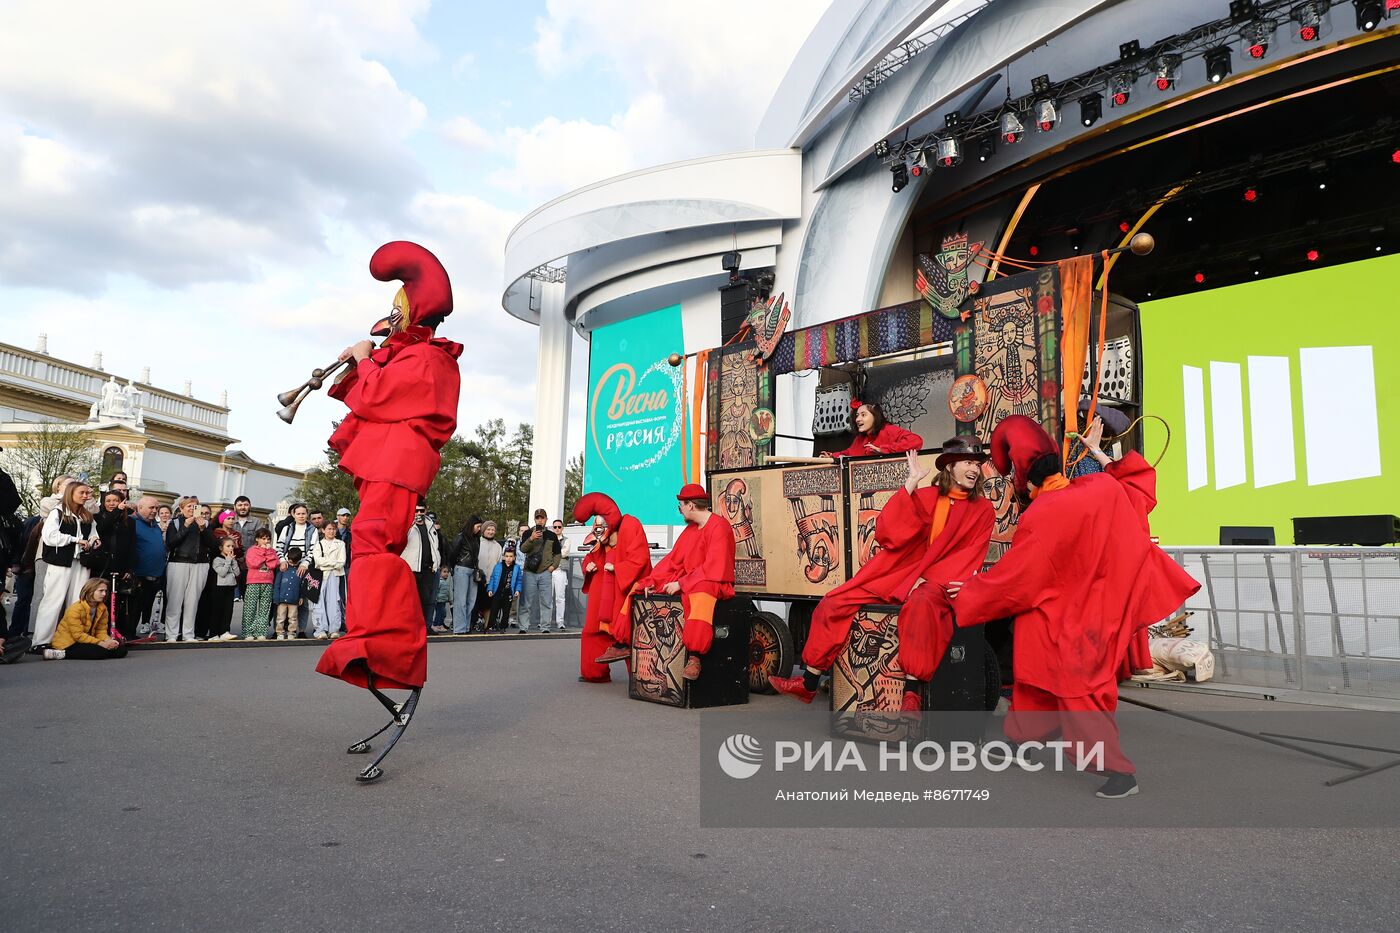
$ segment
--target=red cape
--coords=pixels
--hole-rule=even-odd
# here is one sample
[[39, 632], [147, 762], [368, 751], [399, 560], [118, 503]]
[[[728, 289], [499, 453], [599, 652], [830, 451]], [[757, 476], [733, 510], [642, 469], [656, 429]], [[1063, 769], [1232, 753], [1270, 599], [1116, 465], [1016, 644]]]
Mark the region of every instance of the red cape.
[[1134, 632], [1169, 615], [1201, 586], [1149, 539], [1147, 516], [1155, 505], [1155, 471], [1133, 451], [1102, 473], [1079, 477], [1064, 489], [1042, 494], [1022, 515], [1011, 548], [993, 568], [968, 580], [952, 603], [958, 626], [980, 624], [999, 618], [1016, 617], [1013, 661], [1016, 680], [1063, 698], [1083, 697], [1112, 686]]
[[857, 433], [851, 446], [844, 450], [833, 452], [833, 456], [855, 457], [873, 455], [877, 452], [867, 448], [867, 444], [877, 447], [881, 453], [887, 454], [922, 449], [923, 441], [921, 436], [906, 430], [896, 425], [887, 423], [873, 436]]
[[413, 327], [392, 336], [331, 389], [330, 395], [345, 402], [350, 411], [329, 440], [330, 446], [340, 454], [339, 468], [363, 481], [395, 483], [425, 496], [440, 465], [439, 451], [455, 430], [460, 377], [457, 361], [463, 349], [460, 344], [431, 336], [431, 331], [421, 327]]
[[713, 512], [703, 528], [688, 523], [668, 555], [639, 582], [646, 588], [659, 589], [671, 582], [679, 582], [683, 594], [706, 593], [718, 599], [728, 599], [734, 596], [735, 542], [732, 525]]

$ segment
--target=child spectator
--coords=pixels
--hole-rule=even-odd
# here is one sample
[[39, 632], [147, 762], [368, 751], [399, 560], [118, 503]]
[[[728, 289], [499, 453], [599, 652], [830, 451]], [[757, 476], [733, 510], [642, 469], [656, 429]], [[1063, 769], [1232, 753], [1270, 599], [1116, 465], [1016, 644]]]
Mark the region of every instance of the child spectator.
[[343, 607], [341, 587], [346, 565], [346, 544], [339, 538], [337, 525], [328, 523], [320, 529], [320, 535], [313, 546], [311, 557], [313, 565], [321, 575], [319, 598], [313, 609], [314, 637], [319, 639], [339, 637], [343, 622]]
[[245, 640], [269, 640], [268, 621], [271, 611], [274, 575], [279, 564], [277, 552], [272, 546], [272, 534], [267, 528], [261, 528], [256, 532], [253, 546], [246, 551], [247, 579], [243, 602], [243, 619], [242, 632]]
[[235, 539], [225, 537], [220, 542], [220, 553], [211, 561], [215, 579], [211, 588], [206, 637], [207, 641], [227, 641], [235, 637], [230, 630], [234, 594], [240, 570], [236, 554], [237, 546]]
[[448, 606], [452, 598], [452, 585], [451, 568], [444, 566], [440, 571], [437, 587], [435, 608], [432, 631], [444, 634], [450, 631], [445, 624]]
[[520, 593], [523, 587], [523, 573], [520, 567], [516, 566], [516, 553], [514, 547], [507, 547], [487, 584], [487, 596], [490, 601], [486, 625], [487, 632], [492, 630], [493, 624], [499, 630], [504, 630], [509, 620], [510, 609], [512, 602]]
[[126, 657], [127, 647], [110, 634], [108, 612], [106, 604], [110, 584], [100, 578], [93, 578], [82, 585], [79, 599], [69, 606], [60, 621], [52, 642], [52, 647], [44, 652], [45, 659], [59, 660], [63, 659], [98, 660]]
[[299, 633], [299, 608], [302, 603], [302, 577], [296, 571], [303, 557], [300, 547], [292, 546], [287, 548], [285, 556], [280, 562], [273, 586], [273, 598], [276, 608], [276, 640], [289, 640]]

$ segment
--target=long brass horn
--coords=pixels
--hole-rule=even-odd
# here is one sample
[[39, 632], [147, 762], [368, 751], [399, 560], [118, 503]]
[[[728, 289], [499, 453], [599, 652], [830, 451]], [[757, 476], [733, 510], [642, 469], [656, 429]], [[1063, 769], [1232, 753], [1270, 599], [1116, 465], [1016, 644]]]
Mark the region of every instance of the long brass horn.
[[313, 391], [320, 389], [326, 380], [345, 364], [346, 360], [338, 360], [328, 367], [314, 369], [308, 379], [301, 385], [278, 395], [277, 400], [283, 407], [275, 414], [288, 425], [293, 422], [300, 405]]

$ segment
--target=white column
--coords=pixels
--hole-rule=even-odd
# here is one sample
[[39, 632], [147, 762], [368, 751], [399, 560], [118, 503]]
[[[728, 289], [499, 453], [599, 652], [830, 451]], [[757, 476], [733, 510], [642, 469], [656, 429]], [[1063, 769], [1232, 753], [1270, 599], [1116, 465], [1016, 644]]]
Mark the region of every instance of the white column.
[[[539, 330], [535, 420], [529, 512], [543, 506], [552, 518], [563, 516], [566, 461], [572, 330], [564, 315], [564, 284], [541, 283], [541, 321]], [[529, 513], [523, 520], [531, 521]]]

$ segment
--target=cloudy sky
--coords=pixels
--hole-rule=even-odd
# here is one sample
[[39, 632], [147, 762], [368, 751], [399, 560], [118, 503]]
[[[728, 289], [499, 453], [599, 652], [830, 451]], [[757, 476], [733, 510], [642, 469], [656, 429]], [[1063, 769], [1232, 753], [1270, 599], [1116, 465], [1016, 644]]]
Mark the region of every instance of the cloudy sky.
[[[459, 431], [491, 418], [534, 420], [535, 330], [500, 310], [503, 243], [517, 219], [554, 195], [638, 167], [749, 147], [761, 113], [796, 51], [830, 0], [713, 0], [702, 5], [647, 0], [245, 0], [239, 4], [7, 0], [0, 61], [0, 340], [29, 347], [46, 330], [53, 355], [86, 364], [100, 348], [108, 371], [135, 378], [149, 365], [155, 385], [178, 391], [191, 379], [196, 397], [216, 402], [226, 388], [233, 411], [229, 431], [254, 458], [290, 466], [318, 461], [336, 405], [320, 395], [305, 405], [293, 429], [275, 419], [275, 395], [330, 360], [388, 308], [395, 286], [375, 282], [365, 269], [373, 248], [390, 239], [414, 239], [436, 252], [452, 276], [457, 309], [440, 333], [465, 343]], [[568, 448], [582, 450], [579, 401]], [[582, 385], [586, 345], [575, 351], [575, 387]]]

